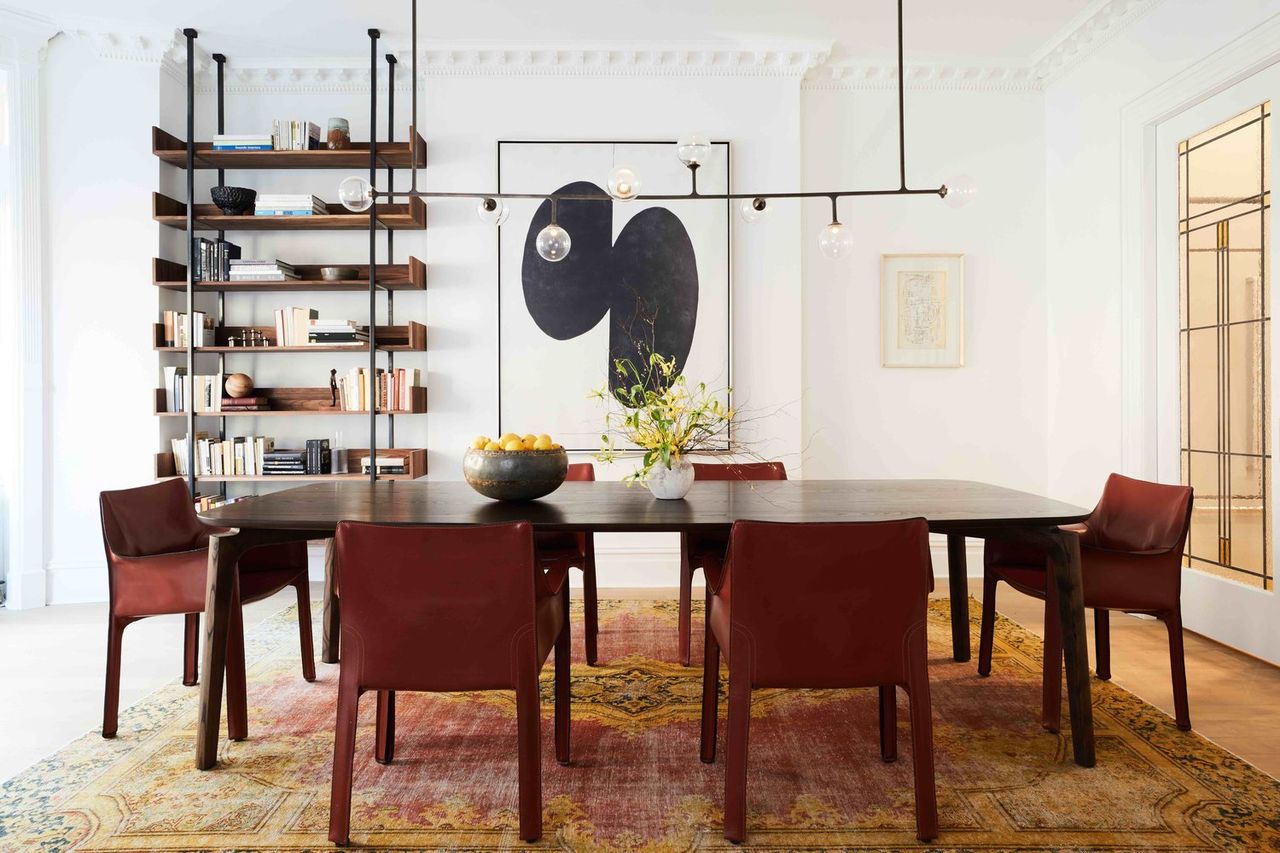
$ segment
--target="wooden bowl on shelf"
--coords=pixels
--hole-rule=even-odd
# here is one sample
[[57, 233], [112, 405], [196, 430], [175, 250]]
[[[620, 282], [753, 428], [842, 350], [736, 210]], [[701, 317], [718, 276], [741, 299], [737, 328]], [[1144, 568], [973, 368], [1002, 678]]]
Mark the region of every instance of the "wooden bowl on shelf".
[[320, 273], [322, 280], [329, 281], [336, 281], [351, 280], [357, 278], [358, 272], [357, 268], [350, 266], [325, 266], [320, 268]]
[[493, 451], [471, 449], [465, 454], [463, 470], [467, 483], [479, 493], [494, 500], [507, 501], [526, 501], [546, 496], [559, 488], [566, 478], [568, 465], [567, 453], [563, 449], [555, 450]]

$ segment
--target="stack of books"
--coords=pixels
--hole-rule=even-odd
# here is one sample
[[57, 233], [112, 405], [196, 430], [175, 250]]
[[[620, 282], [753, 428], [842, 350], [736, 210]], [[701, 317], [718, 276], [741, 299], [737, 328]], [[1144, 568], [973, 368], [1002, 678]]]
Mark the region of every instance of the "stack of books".
[[331, 346], [344, 346], [367, 347], [369, 340], [367, 328], [357, 325], [355, 321], [327, 320], [315, 320], [310, 321], [307, 339], [308, 344]]
[[328, 212], [326, 204], [315, 195], [305, 194], [258, 194], [255, 203], [255, 216], [300, 216], [323, 215]]
[[230, 261], [228, 269], [228, 281], [272, 281], [295, 280], [299, 278], [295, 267], [277, 259], [272, 261], [266, 260], [238, 259], [239, 253], [237, 249], [237, 259]]
[[264, 454], [262, 473], [266, 475], [319, 475], [332, 473], [332, 456], [328, 439], [307, 440], [303, 450], [293, 450], [277, 449]]
[[273, 120], [272, 132], [268, 141], [275, 150], [312, 150], [320, 148], [320, 129], [317, 124], [304, 120]]
[[274, 310], [274, 317], [276, 337], [275, 346], [305, 346], [308, 342], [310, 324], [318, 319], [318, 311], [313, 309], [289, 307]]
[[259, 134], [218, 134], [213, 137], [212, 146], [214, 151], [269, 151], [274, 149], [272, 134]]
[[376, 392], [379, 411], [407, 412], [412, 410], [413, 395], [411, 389], [420, 385], [420, 372], [419, 368], [399, 368], [389, 373], [379, 368], [375, 380], [370, 381], [368, 368], [351, 368], [344, 377], [338, 377], [339, 391], [339, 401], [344, 411], [368, 411], [372, 403], [372, 395]]
[[[172, 310], [165, 310], [162, 314], [164, 347], [187, 347], [188, 325], [186, 313]], [[214, 318], [202, 312], [193, 312], [195, 328], [202, 330], [195, 346], [213, 346], [215, 341]]]
[[195, 239], [195, 258], [194, 281], [227, 281], [232, 267], [241, 256], [241, 248], [237, 245], [224, 240], [214, 241], [201, 237]]
[[[204, 432], [196, 432], [195, 437], [195, 457], [196, 475], [207, 477], [242, 476], [255, 476], [264, 473], [264, 463], [266, 455], [274, 451], [274, 439], [260, 436], [240, 436], [223, 439], [211, 438]], [[180, 476], [187, 476], [187, 447], [185, 437], [171, 440], [175, 472]]]
[[270, 411], [269, 398], [262, 396], [230, 397], [224, 396], [221, 401], [221, 410], [225, 413], [265, 411]]
[[[407, 457], [377, 456], [376, 461], [378, 475], [401, 475], [408, 474], [408, 461]], [[371, 457], [365, 455], [361, 460], [361, 472], [366, 475], [370, 473]]]

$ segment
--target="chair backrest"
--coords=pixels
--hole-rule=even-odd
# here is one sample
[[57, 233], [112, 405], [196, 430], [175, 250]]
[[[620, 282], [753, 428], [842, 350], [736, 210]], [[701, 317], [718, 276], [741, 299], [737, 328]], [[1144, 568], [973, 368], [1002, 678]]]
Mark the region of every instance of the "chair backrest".
[[718, 463], [693, 463], [695, 480], [710, 481], [737, 480], [748, 481], [787, 480], [786, 468], [782, 463], [774, 461], [763, 462], [722, 464]]
[[923, 518], [897, 521], [862, 523], [775, 523], [744, 521], [734, 524], [721, 596], [728, 587], [731, 631], [730, 656], [734, 667], [748, 654], [753, 685], [787, 687], [849, 687], [904, 682], [907, 640], [913, 631], [925, 631], [929, 578], [931, 571], [927, 524]]
[[1126, 552], [1156, 552], [1176, 550], [1180, 553], [1185, 541], [1189, 525], [1193, 494], [1190, 486], [1154, 483], [1130, 478], [1114, 473], [1109, 476], [1101, 498], [1087, 522], [1086, 540], [1097, 547]]
[[341, 593], [343, 667], [354, 666], [361, 687], [433, 691], [514, 688], [514, 656], [527, 645], [516, 641], [522, 633], [534, 631], [536, 570], [531, 526], [527, 522], [463, 527], [378, 525], [343, 521], [337, 527], [335, 542], [336, 565]]
[[119, 556], [134, 557], [178, 552], [195, 548], [206, 529], [197, 518], [186, 484], [182, 479], [170, 479], [159, 483], [125, 490], [105, 491], [100, 493], [100, 511], [103, 536], [109, 552]]
[[595, 478], [594, 467], [592, 463], [573, 463], [568, 465], [566, 481], [583, 481], [594, 482]]

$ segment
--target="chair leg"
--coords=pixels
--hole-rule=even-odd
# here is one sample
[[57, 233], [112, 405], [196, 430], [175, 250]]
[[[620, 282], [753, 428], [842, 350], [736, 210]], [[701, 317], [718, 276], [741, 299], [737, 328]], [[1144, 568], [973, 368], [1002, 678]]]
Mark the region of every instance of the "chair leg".
[[238, 594], [233, 593], [234, 599], [231, 611], [231, 619], [228, 631], [226, 665], [227, 728], [229, 740], [242, 741], [248, 737], [246, 671], [244, 639], [243, 616]]
[[709, 764], [715, 763], [717, 746], [718, 706], [720, 655], [720, 649], [714, 633], [711, 628], [709, 615], [711, 594], [708, 590], [707, 611], [704, 620], [704, 650], [703, 691], [701, 708], [700, 761]]
[[376, 694], [375, 753], [375, 761], [380, 764], [390, 764], [394, 759], [395, 727], [395, 691], [387, 690], [378, 690]]
[[598, 599], [593, 534], [586, 533], [586, 555], [582, 569], [583, 574], [584, 638], [586, 663], [591, 666], [597, 665], [598, 659], [597, 642], [598, 632]]
[[1094, 613], [1095, 623], [1095, 633], [1096, 673], [1098, 678], [1102, 680], [1111, 680], [1109, 633], [1109, 611], [1104, 609], [1095, 609]]
[[680, 573], [678, 616], [679, 644], [678, 649], [680, 665], [689, 666], [691, 657], [691, 623], [693, 566], [691, 565], [688, 550], [688, 538], [686, 534], [681, 534]]
[[183, 686], [195, 686], [198, 682], [199, 615], [199, 613], [190, 613], [184, 615], [184, 640], [183, 651], [184, 657]]
[[569, 614], [569, 588], [567, 580], [562, 587], [561, 594], [565, 617], [561, 631], [555, 642], [554, 655], [554, 736], [557, 762], [562, 765], [569, 765], [571, 761], [570, 740], [571, 628]]
[[110, 616], [108, 627], [107, 660], [105, 683], [104, 704], [102, 734], [104, 738], [116, 737], [118, 725], [119, 694], [121, 667], [122, 636], [124, 628], [134, 620], [126, 617]]
[[350, 676], [345, 672], [340, 675], [337, 703], [333, 762], [332, 771], [329, 840], [340, 846], [348, 845], [349, 839], [353, 768], [358, 706], [360, 691], [355, 683], [354, 670]]
[[924, 843], [938, 836], [938, 823], [930, 690], [927, 665], [927, 640], [921, 630], [909, 640], [907, 672], [916, 804], [917, 838]]
[[335, 556], [334, 538], [329, 538], [325, 544], [325, 555], [322, 621], [322, 634], [321, 657], [322, 661], [330, 664], [339, 662], [340, 654], [340, 606], [334, 562]]
[[1059, 609], [1052, 576], [1050, 576], [1045, 600], [1044, 645], [1044, 653], [1042, 677], [1042, 726], [1049, 732], [1056, 733], [1060, 731], [1063, 654]]
[[894, 762], [897, 758], [897, 718], [896, 685], [881, 685], [879, 689], [879, 712], [880, 748], [882, 760], [886, 762]]
[[1183, 634], [1180, 611], [1174, 611], [1161, 617], [1168, 629], [1172, 680], [1175, 710], [1176, 727], [1187, 732], [1191, 729], [1184, 654]]
[[534, 652], [517, 650], [523, 660], [529, 660], [528, 664], [519, 667], [516, 686], [518, 758], [519, 835], [527, 842], [538, 841], [542, 834], [542, 813], [540, 735], [540, 696], [537, 670], [532, 661]]
[[296, 590], [298, 605], [298, 620], [303, 676], [305, 681], [314, 682], [316, 678], [312, 629], [309, 582], [306, 575], [302, 574], [293, 584]]
[[745, 826], [749, 727], [751, 704], [750, 652], [742, 648], [735, 634], [730, 666], [729, 683], [724, 808], [724, 837], [735, 844], [744, 841], [746, 836]]
[[977, 671], [980, 676], [985, 677], [990, 676], [994, 638], [995, 606], [998, 578], [993, 571], [984, 571], [983, 592], [980, 632], [980, 639]]

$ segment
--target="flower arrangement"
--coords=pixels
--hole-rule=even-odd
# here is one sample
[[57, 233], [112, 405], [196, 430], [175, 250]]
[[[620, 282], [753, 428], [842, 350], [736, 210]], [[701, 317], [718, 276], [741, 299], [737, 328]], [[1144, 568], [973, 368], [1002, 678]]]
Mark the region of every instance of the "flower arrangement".
[[705, 383], [690, 385], [684, 374], [678, 371], [676, 358], [651, 352], [642, 368], [629, 359], [616, 359], [614, 365], [616, 383], [611, 391], [607, 385], [591, 393], [591, 397], [607, 405], [613, 402], [621, 403], [621, 409], [610, 405], [605, 416], [606, 432], [601, 435], [602, 448], [595, 458], [602, 462], [613, 462], [619, 454], [614, 442], [615, 434], [643, 450], [642, 465], [623, 479], [630, 482], [649, 481], [653, 475], [688, 465], [685, 455], [703, 450], [723, 450], [727, 443], [727, 430], [736, 413], [727, 402], [732, 389], [709, 390]]

